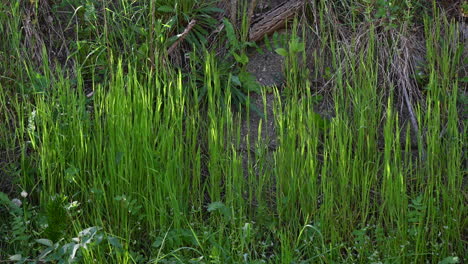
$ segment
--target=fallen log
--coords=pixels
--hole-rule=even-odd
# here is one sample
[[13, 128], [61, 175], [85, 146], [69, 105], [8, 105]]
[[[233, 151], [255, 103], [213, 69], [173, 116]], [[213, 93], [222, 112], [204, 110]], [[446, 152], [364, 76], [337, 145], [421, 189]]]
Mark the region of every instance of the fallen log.
[[284, 2], [275, 8], [261, 15], [253, 21], [250, 27], [249, 34], [249, 41], [255, 42], [261, 40], [266, 35], [272, 34], [274, 32], [284, 27], [288, 19], [292, 18], [304, 5], [304, 0], [291, 0]]

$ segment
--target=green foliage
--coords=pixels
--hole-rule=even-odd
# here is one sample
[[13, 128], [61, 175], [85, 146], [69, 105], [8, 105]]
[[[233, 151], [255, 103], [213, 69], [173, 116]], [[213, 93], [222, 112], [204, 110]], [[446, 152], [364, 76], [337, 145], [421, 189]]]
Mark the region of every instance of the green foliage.
[[211, 81], [220, 82], [221, 91], [218, 104], [226, 107], [224, 100], [229, 96], [231, 106], [238, 107], [248, 106], [257, 114], [262, 116], [261, 112], [253, 105], [248, 102], [248, 94], [252, 92], [259, 93], [261, 88], [253, 75], [246, 71], [246, 66], [249, 61], [245, 48], [255, 46], [255, 43], [241, 42], [237, 36], [233, 26], [227, 19], [223, 19], [227, 40], [227, 48], [228, 55], [221, 59], [214, 59], [215, 55], [206, 51], [201, 55], [196, 50], [190, 53], [191, 65], [192, 70], [188, 78], [197, 83], [201, 83], [201, 88], [198, 94], [198, 101], [202, 103], [206, 103], [207, 97], [208, 87], [206, 82], [208, 75], [215, 75], [216, 79], [209, 78]]
[[[237, 77], [238, 77], [240, 85], [245, 93], [252, 92], [260, 93], [260, 86], [256, 80], [256, 78], [250, 73], [245, 71], [241, 71], [238, 75]], [[235, 77], [234, 75], [233, 78]]]
[[[259, 96], [266, 106], [258, 127], [251, 127], [251, 107], [245, 107], [245, 114], [233, 113], [231, 105], [249, 105], [248, 93], [261, 90], [254, 77], [245, 70], [249, 59], [247, 48], [256, 46], [245, 41], [246, 28], [236, 29], [227, 19], [211, 50], [205, 43], [215, 23], [206, 25], [218, 11], [200, 1], [55, 1], [57, 12], [67, 19], [75, 34], [67, 36], [72, 53], [69, 59], [77, 62], [73, 76], [48, 63], [46, 46], [43, 53], [44, 64], [38, 68], [29, 60], [22, 38], [21, 21], [25, 11], [20, 4], [0, 4], [0, 31], [6, 38], [0, 44], [0, 99], [1, 135], [9, 135], [0, 145], [19, 157], [9, 168], [17, 179], [13, 183], [31, 194], [14, 199], [0, 192], [0, 255], [10, 262], [87, 263], [439, 263], [463, 263], [466, 246], [463, 239], [467, 216], [463, 190], [466, 131], [460, 105], [466, 100], [459, 72], [462, 62], [457, 26], [436, 11], [424, 19], [425, 61], [412, 77], [425, 91], [408, 91], [421, 96], [419, 101], [413, 98], [414, 114], [418, 127], [412, 131], [407, 117], [401, 114], [399, 93], [402, 87], [392, 70], [402, 52], [400, 39], [384, 40], [387, 35], [409, 34], [398, 25], [410, 22], [414, 1], [311, 1], [316, 7], [313, 26], [294, 21], [292, 33], [265, 38], [268, 49], [274, 50], [284, 58], [285, 84]], [[202, 21], [182, 45], [181, 53], [190, 50], [190, 67], [172, 65], [165, 51], [193, 18]], [[316, 114], [317, 102], [323, 102], [324, 113]], [[305, 31], [297, 37], [297, 27]]]
[[[10, 215], [10, 219], [1, 226], [3, 230], [11, 230], [6, 234], [1, 234], [11, 238], [8, 242], [15, 251], [7, 258], [14, 263], [42, 262], [71, 263], [79, 262], [83, 257], [83, 252], [90, 252], [98, 246], [104, 241], [107, 241], [109, 247], [113, 248], [114, 252], [118, 254], [123, 248], [118, 238], [104, 234], [99, 227], [91, 227], [78, 232], [78, 236], [73, 238], [71, 242], [65, 242], [67, 236], [66, 231], [69, 229], [71, 222], [69, 221], [70, 215], [65, 207], [66, 200], [65, 196], [57, 195], [53, 197], [47, 202], [44, 214], [46, 219], [45, 229], [40, 232], [37, 232], [41, 230], [31, 230], [31, 227], [36, 227], [41, 226], [41, 218], [35, 208], [29, 206], [25, 200], [19, 207], [18, 200], [10, 200], [6, 194], [0, 192], [0, 216], [5, 208]], [[8, 256], [8, 251], [1, 251], [3, 256]], [[68, 205], [68, 207], [73, 207], [73, 205]]]
[[296, 56], [297, 54], [305, 51], [305, 44], [302, 42], [298, 42], [300, 41], [296, 38], [293, 38], [289, 43], [289, 50], [283, 49], [285, 48], [277, 48], [275, 51], [275, 52], [284, 57], [291, 56]]
[[83, 253], [87, 251], [91, 251], [105, 241], [117, 252], [122, 251], [122, 246], [118, 240], [114, 237], [105, 235], [99, 227], [90, 227], [79, 232], [77, 237], [73, 238], [71, 242], [67, 243], [63, 242], [63, 239], [55, 243], [47, 239], [38, 239], [35, 241], [43, 247], [44, 247], [37, 258], [40, 261], [47, 262], [70, 263], [79, 262], [83, 257]]
[[226, 221], [228, 221], [232, 218], [231, 209], [227, 207], [224, 203], [217, 201], [219, 202], [213, 202], [209, 204], [207, 209], [209, 213], [219, 212], [224, 217]]
[[70, 220], [67, 212], [65, 206], [67, 201], [67, 197], [62, 195], [55, 195], [49, 198], [51, 199], [45, 203], [44, 213], [45, 215], [47, 227], [44, 231], [44, 234], [46, 238], [54, 242], [56, 242], [64, 236], [68, 227], [71, 225]]
[[186, 40], [190, 47], [196, 46], [199, 50], [207, 44], [207, 38], [211, 31], [213, 31], [218, 23], [214, 16], [223, 11], [213, 6], [214, 1], [176, 1], [160, 0], [156, 2], [156, 10], [166, 21], [165, 26], [170, 28], [170, 34], [174, 36], [169, 39], [168, 47], [178, 38], [177, 34], [181, 34], [186, 28], [190, 21], [195, 20], [196, 23], [192, 30], [187, 35]]
[[[6, 229], [10, 231], [6, 233], [2, 232], [5, 237], [11, 237], [6, 242], [15, 248], [21, 254], [28, 254], [30, 251], [29, 244], [33, 237], [30, 228], [31, 225], [28, 226], [28, 219], [32, 217], [31, 213], [28, 211], [23, 211], [20, 207], [21, 205], [10, 200], [8, 196], [4, 193], [0, 191], [0, 214], [2, 214], [2, 218], [9, 219], [1, 227]], [[5, 208], [9, 216], [3, 216]], [[5, 252], [1, 254], [8, 254]]]
[[77, 237], [73, 238], [71, 243], [65, 243], [62, 238], [55, 243], [48, 239], [41, 238], [34, 241], [39, 245], [37, 257], [34, 258], [26, 257], [21, 254], [16, 254], [9, 257], [9, 260], [18, 263], [26, 263], [30, 261], [61, 263], [80, 263], [83, 259], [84, 252], [91, 252], [104, 242], [102, 241], [107, 241], [109, 246], [113, 248], [114, 254], [122, 250], [122, 246], [116, 237], [106, 236], [98, 227], [90, 227], [79, 232]]
[[468, 15], [468, 0], [467, 2], [466, 0], [462, 2], [460, 8], [460, 12], [461, 12], [463, 16], [467, 17]]
[[[239, 41], [232, 24], [224, 17], [223, 21], [225, 28], [228, 41], [228, 50], [229, 54], [233, 56], [236, 63], [240, 64], [240, 71], [236, 68], [231, 70], [232, 78], [231, 76], [231, 81], [234, 86], [234, 90], [236, 87], [240, 88], [243, 94], [246, 94], [250, 92], [260, 93], [260, 85], [256, 81], [254, 76], [253, 76], [245, 70], [245, 67], [249, 61], [248, 57], [245, 50], [248, 47], [252, 47], [256, 44], [248, 42], [243, 42]], [[233, 94], [239, 93], [239, 91], [235, 91]], [[225, 62], [229, 64], [229, 59]]]
[[398, 18], [397, 15], [401, 10], [401, 4], [395, 3], [395, 1], [383, 0], [378, 0], [376, 3], [376, 11], [375, 16], [374, 14], [375, 19], [383, 21], [386, 25], [387, 29], [390, 28], [396, 28], [396, 23]]

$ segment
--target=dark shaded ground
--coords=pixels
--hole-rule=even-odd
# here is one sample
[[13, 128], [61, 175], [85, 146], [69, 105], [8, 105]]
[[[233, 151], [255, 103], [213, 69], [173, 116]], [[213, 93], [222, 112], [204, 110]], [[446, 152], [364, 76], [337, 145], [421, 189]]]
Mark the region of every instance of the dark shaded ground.
[[[262, 122], [262, 141], [267, 144], [269, 149], [275, 149], [277, 144], [276, 137], [274, 115], [274, 95], [268, 87], [276, 87], [280, 88], [284, 82], [283, 65], [283, 57], [277, 54], [273, 51], [267, 50], [264, 45], [259, 45], [263, 52], [262, 54], [255, 50], [250, 51], [249, 57], [249, 63], [247, 66], [247, 70], [255, 76], [259, 84], [266, 87], [267, 92], [265, 96], [266, 100], [265, 105], [261, 94], [250, 93], [251, 101], [255, 107], [263, 113], [265, 117]], [[252, 148], [257, 141], [258, 133], [258, 127], [262, 118], [257, 114], [251, 111], [250, 118], [251, 119], [242, 121], [241, 132], [241, 137], [249, 136], [251, 145]]]

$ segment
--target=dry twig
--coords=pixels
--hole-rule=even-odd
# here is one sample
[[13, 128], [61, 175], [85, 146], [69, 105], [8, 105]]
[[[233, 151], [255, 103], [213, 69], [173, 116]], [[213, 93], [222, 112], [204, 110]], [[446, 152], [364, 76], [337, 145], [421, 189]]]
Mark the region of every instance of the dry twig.
[[237, 25], [237, 0], [231, 0], [230, 13], [230, 18], [231, 22], [233, 25]]
[[171, 46], [168, 50], [168, 54], [171, 54], [176, 48], [180, 42], [184, 40], [187, 35], [192, 29], [196, 24], [198, 22], [194, 19], [192, 19], [189, 23], [185, 29], [182, 33], [177, 35], [178, 38], [177, 39]]

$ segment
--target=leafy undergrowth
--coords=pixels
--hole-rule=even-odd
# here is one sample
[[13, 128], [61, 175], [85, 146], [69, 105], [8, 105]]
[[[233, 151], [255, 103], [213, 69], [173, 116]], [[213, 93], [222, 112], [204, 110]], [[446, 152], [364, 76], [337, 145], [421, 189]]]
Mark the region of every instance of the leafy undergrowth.
[[[238, 32], [229, 20], [218, 21], [223, 28], [214, 41], [209, 34], [220, 10], [204, 1], [85, 1], [69, 1], [58, 5], [50, 1], [0, 3], [0, 99], [0, 153], [9, 153], [8, 164], [0, 163], [3, 172], [13, 175], [16, 192], [0, 193], [0, 260], [18, 263], [445, 263], [463, 263], [467, 249], [466, 170], [466, 124], [463, 118], [463, 102], [466, 98], [462, 37], [454, 20], [449, 20], [438, 6], [412, 6], [410, 1], [332, 1], [310, 2], [310, 7], [282, 41], [266, 39], [284, 59], [284, 87], [260, 87], [245, 69], [247, 63], [246, 48], [255, 44], [241, 41], [245, 28]], [[250, 92], [275, 95], [274, 116], [255, 108], [264, 123], [274, 119], [278, 146], [272, 150], [261, 140], [243, 139], [237, 119], [250, 115]], [[42, 18], [44, 7], [65, 22], [61, 40], [47, 39], [37, 42], [46, 31], [37, 24]], [[167, 53], [186, 24], [196, 18], [202, 21], [180, 46], [176, 55]], [[332, 106], [334, 116], [327, 119], [313, 111], [321, 99]], [[418, 26], [422, 48], [413, 52], [424, 55], [417, 59], [412, 58], [414, 34], [410, 28]], [[65, 61], [54, 60], [51, 53], [58, 47], [71, 49]], [[22, 12], [37, 19], [23, 21]], [[414, 18], [415, 11], [425, 13], [422, 18]], [[244, 153], [242, 143], [254, 151]], [[42, 43], [39, 49], [31, 48], [32, 43]]]

